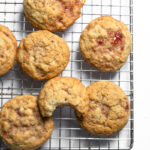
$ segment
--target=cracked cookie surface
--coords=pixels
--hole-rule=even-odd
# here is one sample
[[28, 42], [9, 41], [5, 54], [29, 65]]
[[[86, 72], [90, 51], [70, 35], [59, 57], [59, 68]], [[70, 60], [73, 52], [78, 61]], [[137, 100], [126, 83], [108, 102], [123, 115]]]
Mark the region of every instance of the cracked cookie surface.
[[41, 117], [38, 106], [36, 97], [29, 95], [22, 95], [24, 96], [19, 96], [14, 98], [9, 101], [2, 107], [0, 123], [0, 133], [1, 137], [6, 145], [13, 150], [32, 150], [36, 149], [42, 145], [50, 136], [52, 132], [54, 124], [52, 118], [49, 118], [45, 119]]
[[86, 112], [89, 104], [87, 100], [86, 89], [84, 86], [78, 79], [70, 77], [57, 77], [50, 80], [45, 84], [40, 93], [38, 97], [38, 101], [40, 109], [42, 116], [47, 117], [52, 116], [53, 113], [56, 108], [56, 107], [60, 107], [69, 105], [82, 114]]
[[15, 60], [16, 55], [16, 51], [17, 43], [15, 38], [11, 31], [6, 27], [1, 25], [0, 26], [0, 75], [4, 75], [5, 74], [13, 67]]
[[131, 35], [126, 25], [119, 21], [109, 16], [105, 16], [97, 18], [96, 19], [90, 22], [82, 33], [80, 39], [80, 48], [82, 55], [87, 61], [98, 69], [102, 71], [113, 71], [117, 70], [124, 64], [128, 57], [130, 53], [132, 44], [131, 43]]
[[37, 80], [46, 80], [54, 77], [61, 73], [65, 68], [67, 65], [69, 61], [70, 53], [69, 48], [65, 40], [58, 36], [48, 31], [44, 30], [40, 30], [32, 33], [28, 35], [21, 41], [19, 46], [17, 50], [17, 61], [21, 67], [23, 71], [31, 77]]
[[87, 91], [89, 102], [89, 106], [88, 113], [84, 115], [83, 115], [76, 111], [76, 115], [80, 125], [90, 133], [94, 135], [103, 136], [107, 136], [112, 135], [112, 134], [117, 132], [122, 129], [127, 122], [128, 122], [130, 109], [130, 105], [127, 97], [121, 88], [112, 82], [108, 81], [101, 81], [91, 84], [88, 88], [87, 86]]
[[69, 27], [80, 17], [81, 13], [81, 9], [83, 5], [85, 2], [85, 0], [24, 0], [24, 12], [26, 17], [32, 25], [38, 28], [48, 30], [52, 32], [54, 32], [67, 29]]

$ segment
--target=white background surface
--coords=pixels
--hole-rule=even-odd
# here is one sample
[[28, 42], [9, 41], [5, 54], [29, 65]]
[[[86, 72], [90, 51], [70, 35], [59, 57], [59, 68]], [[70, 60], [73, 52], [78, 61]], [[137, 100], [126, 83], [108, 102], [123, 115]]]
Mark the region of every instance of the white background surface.
[[134, 104], [135, 108], [135, 111], [134, 116], [135, 120], [134, 124], [135, 128], [135, 137], [133, 150], [150, 150], [150, 85], [150, 35], [150, 1], [148, 0], [134, 0], [134, 78], [135, 98]]

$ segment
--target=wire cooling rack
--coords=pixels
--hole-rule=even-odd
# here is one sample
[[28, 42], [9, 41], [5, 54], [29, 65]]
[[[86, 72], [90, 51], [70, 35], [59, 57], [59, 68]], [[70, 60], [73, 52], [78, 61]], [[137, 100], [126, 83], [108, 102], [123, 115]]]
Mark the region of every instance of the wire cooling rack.
[[[114, 82], [120, 86], [125, 92], [127, 94], [131, 104], [131, 109], [130, 118], [128, 123], [123, 130], [116, 134], [112, 136], [108, 137], [98, 137], [90, 135], [85, 131], [81, 129], [75, 117], [74, 112], [71, 108], [67, 107], [63, 108], [59, 108], [55, 111], [54, 115], [55, 127], [53, 133], [51, 137], [41, 148], [41, 150], [121, 150], [119, 149], [125, 150], [130, 149], [133, 145], [133, 103], [133, 50], [131, 53], [127, 61], [123, 67], [119, 70], [113, 73], [107, 73], [101, 72], [96, 69], [88, 64], [81, 56], [79, 48], [79, 38], [81, 33], [87, 24], [93, 19], [100, 16], [105, 15], [109, 15], [125, 23], [129, 28], [132, 35], [133, 31], [133, 16], [132, 7], [133, 3], [132, 0], [86, 0], [86, 3], [83, 8], [81, 17], [76, 21], [74, 25], [64, 32], [56, 33], [60, 36], [64, 38], [67, 42], [70, 48], [71, 52], [71, 56], [69, 64], [61, 76], [70, 76], [79, 78], [86, 87], [93, 82], [100, 80], [109, 80]], [[20, 69], [16, 63], [12, 70], [7, 74], [1, 77], [0, 78], [0, 100], [1, 106], [7, 101], [12, 98], [19, 95], [24, 94], [29, 94], [38, 95], [39, 92], [44, 82], [39, 82], [32, 79], [25, 75]], [[2, 24], [9, 27], [16, 37], [19, 44], [21, 39], [31, 32], [37, 30], [25, 19], [23, 11], [23, 6], [22, 4], [23, 0], [0, 0], [0, 24]], [[0, 146], [1, 150], [7, 149], [1, 141]]]

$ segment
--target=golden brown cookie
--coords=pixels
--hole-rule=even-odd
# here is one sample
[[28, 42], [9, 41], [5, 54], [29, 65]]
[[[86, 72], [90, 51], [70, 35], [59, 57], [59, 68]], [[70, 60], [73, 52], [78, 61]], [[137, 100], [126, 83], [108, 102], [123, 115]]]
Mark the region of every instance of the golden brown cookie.
[[50, 136], [52, 132], [54, 124], [52, 118], [42, 118], [39, 112], [38, 106], [37, 103], [37, 98], [33, 96], [29, 95], [22, 95], [24, 96], [19, 96], [12, 99], [5, 104], [3, 105], [1, 113], [0, 134], [4, 142], [7, 146], [13, 150], [34, 150], [41, 146]]
[[54, 32], [67, 29], [69, 27], [80, 17], [81, 13], [81, 9], [83, 5], [85, 2], [85, 0], [43, 0], [24, 0], [24, 12], [26, 17], [33, 26], [38, 28], [43, 29], [50, 30], [48, 31]]
[[107, 136], [112, 135], [112, 134], [117, 132], [122, 129], [127, 122], [128, 122], [130, 109], [130, 105], [127, 97], [121, 88], [112, 82], [108, 81], [101, 81], [91, 84], [88, 88], [87, 86], [87, 91], [89, 103], [89, 108], [87, 113], [83, 115], [76, 111], [76, 115], [81, 126], [85, 129], [90, 133], [94, 135], [101, 136]]
[[45, 84], [40, 93], [38, 97], [38, 101], [40, 109], [42, 116], [47, 117], [53, 116], [52, 115], [53, 113], [56, 108], [56, 107], [60, 107], [69, 105], [71, 106], [82, 114], [86, 112], [88, 107], [87, 95], [86, 94], [86, 89], [84, 86], [78, 79], [70, 77], [57, 77], [50, 80]]
[[131, 49], [131, 35], [126, 25], [119, 21], [109, 16], [105, 16], [97, 18], [96, 19], [89, 23], [83, 32], [80, 38], [80, 48], [82, 55], [89, 63], [93, 65], [98, 69], [102, 71], [114, 71], [118, 69], [124, 64], [128, 57], [130, 53]]
[[56, 76], [62, 72], [65, 68], [67, 65], [69, 61], [70, 53], [69, 48], [65, 40], [54, 34], [48, 31], [44, 30], [40, 30], [32, 33], [28, 35], [21, 41], [19, 46], [17, 50], [17, 61], [21, 67], [23, 71], [31, 77], [37, 80], [44, 80], [52, 78]]
[[0, 26], [0, 75], [4, 75], [6, 73], [13, 67], [15, 60], [16, 55], [16, 51], [17, 43], [15, 38], [11, 31], [6, 27], [1, 25]]

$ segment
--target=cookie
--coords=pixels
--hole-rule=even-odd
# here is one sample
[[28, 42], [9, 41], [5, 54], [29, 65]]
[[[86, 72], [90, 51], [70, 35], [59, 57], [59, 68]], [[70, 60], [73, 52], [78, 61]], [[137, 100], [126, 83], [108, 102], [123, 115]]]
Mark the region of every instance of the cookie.
[[15, 150], [34, 150], [41, 146], [50, 136], [52, 132], [54, 124], [52, 118], [42, 118], [39, 112], [38, 106], [37, 103], [37, 98], [33, 96], [29, 95], [22, 95], [24, 96], [19, 96], [12, 99], [5, 104], [2, 108], [1, 115], [0, 130], [0, 134], [4, 142], [10, 149]]
[[44, 30], [40, 30], [32, 33], [28, 35], [21, 41], [19, 46], [17, 50], [17, 61], [24, 72], [30, 76], [31, 77], [37, 80], [46, 80], [54, 77], [61, 73], [65, 68], [67, 65], [69, 61], [70, 53], [69, 48], [67, 44], [63, 39], [56, 35], [48, 31]]
[[80, 17], [81, 13], [81, 9], [83, 5], [85, 2], [85, 0], [43, 0], [24, 0], [24, 12], [26, 17], [33, 26], [38, 28], [41, 29], [48, 30], [52, 32], [54, 32], [67, 29], [69, 27]]
[[76, 113], [77, 118], [81, 126], [85, 129], [90, 133], [94, 135], [101, 136], [109, 136], [117, 132], [123, 128], [128, 121], [129, 117], [130, 105], [127, 97], [121, 88], [112, 82], [108, 81], [100, 81], [92, 84], [88, 87], [87, 86], [87, 91], [89, 103], [89, 107], [87, 113], [83, 115], [81, 113], [77, 112]]
[[5, 74], [13, 67], [15, 60], [16, 55], [16, 51], [17, 43], [15, 38], [11, 31], [6, 27], [1, 25], [0, 26], [0, 75], [4, 75]]
[[80, 48], [82, 55], [87, 61], [98, 69], [102, 71], [115, 71], [119, 69], [126, 61], [130, 53], [132, 44], [131, 43], [131, 35], [126, 25], [119, 21], [109, 16], [104, 16], [102, 17], [96, 18], [96, 19], [90, 22], [82, 33], [80, 39]]
[[38, 97], [38, 101], [41, 113], [43, 117], [48, 117], [52, 116], [53, 113], [56, 108], [56, 107], [60, 107], [69, 105], [73, 107], [75, 109], [82, 114], [86, 112], [88, 107], [87, 95], [86, 94], [86, 89], [84, 86], [78, 79], [70, 77], [57, 77], [50, 80], [45, 84], [40, 93]]

